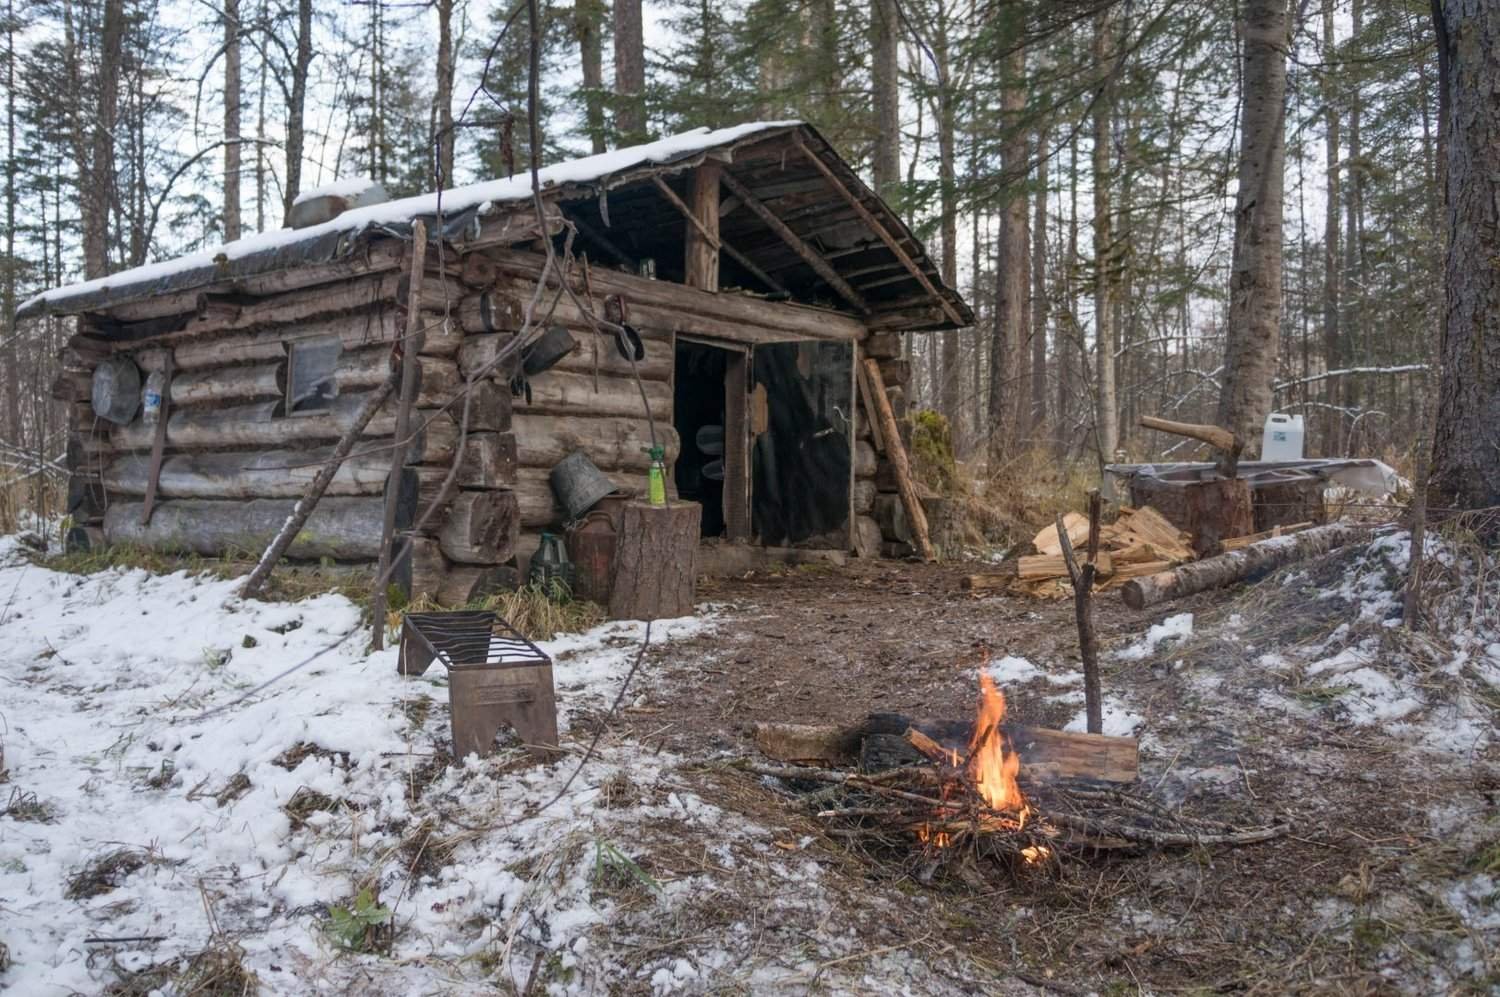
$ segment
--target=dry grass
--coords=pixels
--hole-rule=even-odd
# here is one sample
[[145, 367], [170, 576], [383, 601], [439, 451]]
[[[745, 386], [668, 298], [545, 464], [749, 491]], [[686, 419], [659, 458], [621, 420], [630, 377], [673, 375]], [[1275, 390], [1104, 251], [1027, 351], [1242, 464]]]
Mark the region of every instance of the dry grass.
[[64, 896], [68, 899], [81, 900], [99, 896], [115, 889], [130, 875], [147, 865], [153, 859], [145, 850], [133, 848], [120, 848], [105, 853], [91, 861], [70, 876]]
[[103, 992], [111, 997], [144, 997], [169, 992], [184, 997], [244, 997], [260, 992], [259, 978], [243, 964], [244, 952], [240, 946], [227, 940], [218, 940], [193, 955], [153, 964], [137, 971], [128, 971], [115, 967], [120, 978]]
[[483, 610], [494, 612], [522, 634], [532, 640], [547, 641], [559, 635], [584, 632], [602, 623], [606, 617], [603, 608], [589, 601], [572, 599], [564, 587], [555, 586], [550, 594], [542, 586], [533, 584], [516, 590], [497, 593], [461, 606], [443, 606], [430, 599], [419, 599], [407, 606], [392, 609], [387, 620], [389, 632], [395, 637], [404, 612], [426, 612], [449, 609]]

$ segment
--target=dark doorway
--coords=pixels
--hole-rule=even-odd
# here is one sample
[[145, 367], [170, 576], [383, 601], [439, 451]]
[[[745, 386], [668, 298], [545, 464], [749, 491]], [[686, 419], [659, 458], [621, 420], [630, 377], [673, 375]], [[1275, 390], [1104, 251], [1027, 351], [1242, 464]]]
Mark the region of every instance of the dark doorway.
[[674, 467], [674, 478], [679, 497], [698, 502], [702, 505], [702, 534], [706, 537], [721, 537], [726, 533], [725, 477], [726, 374], [730, 364], [737, 356], [730, 350], [679, 338], [675, 350], [674, 393], [674, 424], [681, 441], [680, 452]]
[[764, 431], [756, 436], [753, 453], [753, 507], [755, 532], [766, 545], [799, 544], [840, 549], [848, 547], [851, 473], [852, 347], [846, 343], [808, 341], [756, 347], [753, 366], [756, 393], [764, 392], [766, 415]]

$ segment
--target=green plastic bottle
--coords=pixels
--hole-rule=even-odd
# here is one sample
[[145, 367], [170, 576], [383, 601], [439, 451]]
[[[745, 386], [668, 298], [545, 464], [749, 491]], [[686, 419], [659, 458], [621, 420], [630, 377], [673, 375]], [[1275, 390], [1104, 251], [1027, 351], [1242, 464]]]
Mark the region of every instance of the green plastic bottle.
[[651, 505], [662, 506], [666, 505], [666, 489], [665, 478], [666, 474], [665, 455], [665, 450], [663, 446], [658, 445], [647, 448], [650, 461], [648, 476], [648, 498]]

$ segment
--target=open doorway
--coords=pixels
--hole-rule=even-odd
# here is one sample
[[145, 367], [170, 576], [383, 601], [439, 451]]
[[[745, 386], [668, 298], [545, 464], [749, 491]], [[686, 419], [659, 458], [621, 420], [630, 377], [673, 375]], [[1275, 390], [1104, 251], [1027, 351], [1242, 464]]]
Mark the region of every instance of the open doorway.
[[702, 536], [749, 540], [748, 430], [745, 419], [748, 349], [732, 344], [717, 344], [678, 335], [675, 351], [674, 392], [674, 424], [682, 443], [674, 469], [674, 480], [680, 497], [702, 504]]

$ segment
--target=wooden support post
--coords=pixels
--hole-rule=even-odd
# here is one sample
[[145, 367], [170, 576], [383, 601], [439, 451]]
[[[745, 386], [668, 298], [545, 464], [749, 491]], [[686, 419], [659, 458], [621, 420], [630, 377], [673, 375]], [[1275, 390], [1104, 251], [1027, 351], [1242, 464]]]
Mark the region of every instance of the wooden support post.
[[1057, 520], [1057, 531], [1062, 553], [1074, 590], [1075, 613], [1084, 675], [1087, 733], [1102, 734], [1102, 697], [1098, 663], [1097, 640], [1093, 626], [1091, 598], [1097, 567], [1102, 501], [1099, 491], [1095, 489], [1089, 492], [1089, 529], [1086, 563], [1080, 567], [1077, 562], [1069, 535], [1060, 515]]
[[837, 273], [829, 262], [792, 231], [787, 225], [746, 187], [725, 170], [721, 177], [723, 183], [737, 197], [790, 248], [852, 306], [862, 314], [868, 313], [870, 309], [862, 296]]
[[690, 286], [710, 291], [717, 291], [719, 287], [719, 178], [722, 168], [718, 161], [704, 160], [691, 174], [689, 189], [689, 211], [696, 224], [690, 225], [686, 234], [685, 253], [685, 282]]
[[730, 351], [727, 355], [724, 386], [725, 396], [723, 505], [727, 540], [743, 544], [751, 539], [751, 486], [749, 414], [749, 394], [748, 387], [750, 360], [748, 352]]
[[169, 414], [172, 370], [172, 354], [168, 349], [163, 364], [163, 383], [152, 448], [146, 492], [144, 498], [141, 517], [141, 525], [146, 526], [150, 522], [159, 486], [160, 475], [163, 462]]
[[934, 561], [936, 556], [931, 544], [926, 516], [912, 478], [906, 452], [890, 402], [882, 384], [878, 363], [873, 359], [865, 359], [864, 364], [885, 438], [887, 455], [897, 480], [898, 490], [917, 551], [924, 561]]
[[418, 388], [420, 369], [418, 357], [423, 341], [420, 312], [426, 253], [426, 229], [422, 220], [418, 219], [412, 223], [412, 252], [405, 332], [406, 339], [401, 345], [401, 388], [396, 416], [391, 464], [385, 494], [385, 511], [378, 562], [371, 602], [372, 624], [372, 648], [377, 651], [383, 649], [386, 608], [386, 581], [391, 564], [400, 476], [406, 461], [411, 414]]
[[624, 508], [616, 551], [616, 558], [609, 610], [611, 619], [649, 620], [682, 617], [694, 612], [697, 550], [700, 542], [702, 510], [697, 502], [676, 501], [663, 507], [643, 502], [628, 502]]
[[855, 343], [855, 367], [857, 388], [866, 418], [870, 425], [872, 442], [877, 453], [885, 453], [884, 433], [873, 395], [871, 380], [863, 362], [866, 356], [864, 348]]
[[829, 182], [861, 219], [878, 237], [931, 297], [938, 301], [944, 313], [955, 325], [962, 326], [966, 324], [957, 310], [948, 299], [941, 294], [929, 278], [884, 226], [869, 210], [856, 195], [841, 182], [822, 159], [806, 147], [800, 138], [794, 137], [793, 142], [801, 152]]
[[[695, 234], [716, 251], [720, 251], [729, 256], [769, 288], [784, 293], [787, 289], [763, 270], [750, 259], [729, 245], [723, 242], [718, 233], [718, 213], [716, 208], [711, 224], [686, 204], [659, 175], [652, 179], [661, 194], [681, 213], [689, 224], [689, 248]], [[715, 260], [715, 285], [704, 289], [717, 291], [717, 260]], [[690, 277], [687, 282], [691, 286], [697, 286]]]

